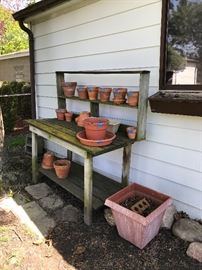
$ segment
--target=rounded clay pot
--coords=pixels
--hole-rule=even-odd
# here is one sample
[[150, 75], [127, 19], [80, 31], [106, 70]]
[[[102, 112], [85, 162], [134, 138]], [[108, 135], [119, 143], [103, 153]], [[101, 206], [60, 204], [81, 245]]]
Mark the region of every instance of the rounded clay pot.
[[67, 177], [68, 177], [71, 165], [71, 162], [68, 160], [56, 160], [53, 164], [55, 171], [56, 174], [58, 178], [63, 179]]
[[83, 127], [84, 125], [84, 123], [83, 123], [86, 118], [89, 118], [90, 114], [90, 112], [83, 111], [85, 112], [81, 112], [79, 116], [75, 118], [75, 120], [78, 126]]
[[77, 89], [78, 95], [80, 99], [88, 99], [88, 94], [87, 87], [78, 87]]
[[129, 139], [135, 139], [136, 135], [136, 128], [132, 127], [128, 127], [126, 128], [127, 134]]
[[125, 99], [127, 91], [127, 88], [113, 88], [113, 90], [114, 98]]
[[64, 82], [61, 84], [63, 89], [64, 94], [66, 97], [70, 97], [74, 96], [76, 87], [77, 86], [77, 82]]
[[73, 114], [72, 112], [66, 112], [65, 115], [65, 119], [67, 122], [71, 122]]
[[107, 127], [108, 127], [108, 119], [99, 117], [90, 117], [84, 120], [84, 125], [86, 136], [87, 139], [92, 140], [101, 140], [105, 139]]
[[47, 151], [49, 152], [44, 153], [41, 166], [43, 167], [41, 168], [47, 169], [51, 169], [53, 168], [54, 156], [53, 152]]
[[127, 93], [128, 101], [128, 105], [133, 106], [134, 106], [134, 107], [138, 105], [139, 93], [138, 91], [131, 91]]
[[87, 88], [89, 100], [97, 100], [98, 95], [99, 87], [89, 87]]
[[100, 97], [100, 101], [102, 102], [106, 102], [110, 100], [110, 96], [112, 91], [112, 88], [100, 88], [99, 93]]
[[65, 109], [57, 109], [55, 110], [56, 112], [58, 121], [59, 120], [65, 120], [65, 113], [68, 111]]

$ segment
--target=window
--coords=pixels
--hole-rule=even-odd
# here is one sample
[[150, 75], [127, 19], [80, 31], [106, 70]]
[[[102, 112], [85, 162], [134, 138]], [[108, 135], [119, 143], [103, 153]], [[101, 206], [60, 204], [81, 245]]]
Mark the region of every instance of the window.
[[161, 53], [160, 74], [160, 90], [166, 90], [172, 89], [177, 90], [202, 90], [202, 0], [163, 0], [162, 21]]

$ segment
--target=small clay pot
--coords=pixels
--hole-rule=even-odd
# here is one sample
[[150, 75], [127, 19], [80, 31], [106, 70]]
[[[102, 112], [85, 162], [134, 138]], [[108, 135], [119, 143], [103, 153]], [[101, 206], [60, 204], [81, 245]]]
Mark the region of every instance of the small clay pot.
[[72, 120], [73, 113], [71, 112], [66, 112], [65, 115], [65, 119], [67, 122], [71, 122]]
[[56, 112], [58, 121], [59, 120], [65, 120], [65, 113], [68, 111], [65, 109], [57, 109], [55, 110]]
[[64, 94], [66, 97], [70, 97], [74, 96], [76, 87], [77, 86], [77, 82], [62, 82], [61, 86], [62, 86]]
[[71, 165], [71, 161], [67, 160], [56, 160], [53, 164], [55, 171], [56, 174], [58, 178], [63, 179], [68, 177], [70, 170]]
[[89, 100], [97, 100], [98, 95], [99, 87], [89, 87], [87, 88]]
[[112, 88], [100, 88], [99, 92], [100, 96], [100, 101], [103, 102], [108, 102], [110, 100], [110, 96], [112, 91]]
[[90, 112], [83, 111], [85, 112], [81, 112], [79, 116], [75, 118], [75, 120], [78, 126], [83, 127], [84, 125], [84, 120], [89, 117], [90, 117]]
[[135, 139], [136, 137], [136, 128], [132, 127], [128, 127], [126, 128], [127, 134], [129, 139]]
[[128, 101], [128, 105], [132, 106], [134, 107], [138, 105], [139, 93], [138, 91], [131, 91], [127, 93]]
[[51, 169], [53, 168], [54, 156], [53, 152], [47, 151], [49, 152], [44, 153], [41, 166], [43, 167], [41, 168], [47, 169]]
[[115, 97], [113, 100], [114, 104], [118, 105], [123, 104], [126, 102], [126, 99], [124, 98]]
[[125, 99], [127, 91], [127, 88], [113, 88], [113, 90], [114, 98]]
[[92, 140], [101, 140], [105, 139], [107, 127], [108, 127], [108, 119], [99, 117], [90, 117], [84, 120], [84, 125], [86, 136], [87, 139]]
[[77, 87], [77, 89], [78, 95], [80, 99], [88, 99], [88, 94], [87, 87]]

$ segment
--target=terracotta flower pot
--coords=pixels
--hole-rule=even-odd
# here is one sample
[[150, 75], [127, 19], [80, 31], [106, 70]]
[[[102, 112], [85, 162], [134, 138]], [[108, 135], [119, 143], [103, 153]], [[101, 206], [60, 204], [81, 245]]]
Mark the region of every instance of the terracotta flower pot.
[[127, 93], [128, 101], [128, 103], [129, 105], [134, 107], [138, 105], [139, 93], [138, 91], [131, 91]]
[[78, 126], [83, 127], [84, 125], [84, 120], [89, 117], [90, 117], [90, 112], [83, 111], [85, 112], [81, 112], [79, 116], [75, 118], [75, 120]]
[[65, 109], [57, 109], [55, 110], [56, 112], [58, 121], [59, 120], [65, 120], [65, 113], [68, 111]]
[[[115, 221], [119, 235], [125, 239], [141, 249], [143, 249], [158, 233], [164, 213], [168, 206], [172, 204], [172, 199], [166, 195], [140, 185], [134, 183], [119, 191], [111, 196], [105, 201], [105, 205], [111, 208]], [[127, 199], [131, 198], [133, 196], [140, 196], [147, 199], [154, 201], [158, 205], [156, 209], [151, 212], [150, 214], [145, 217], [121, 205], [120, 204]]]
[[72, 112], [66, 112], [65, 115], [65, 119], [67, 122], [71, 122], [73, 114]]
[[129, 139], [135, 139], [136, 137], [136, 132], [137, 132], [136, 128], [132, 127], [128, 127], [126, 128], [127, 134]]
[[78, 95], [80, 99], [88, 99], [88, 94], [87, 87], [77, 87], [77, 89]]
[[61, 84], [64, 92], [64, 94], [66, 97], [70, 97], [74, 96], [76, 87], [77, 86], [77, 82], [64, 82]]
[[51, 169], [53, 168], [54, 156], [53, 152], [47, 151], [49, 152], [44, 153], [41, 166], [43, 167], [41, 168], [47, 169]]
[[113, 88], [113, 90], [114, 98], [125, 99], [127, 91], [127, 88]]
[[110, 100], [110, 96], [112, 91], [112, 88], [100, 88], [99, 93], [100, 97], [100, 101], [102, 102], [106, 102]]
[[56, 160], [53, 164], [55, 171], [56, 174], [58, 178], [63, 179], [68, 177], [70, 171], [71, 163], [69, 160]]
[[101, 140], [105, 139], [107, 127], [108, 127], [108, 119], [104, 118], [96, 117], [90, 117], [84, 120], [84, 126], [86, 134], [86, 138], [90, 140]]
[[126, 99], [124, 98], [115, 97], [113, 100], [113, 103], [117, 105], [124, 104], [126, 101]]
[[97, 100], [98, 95], [99, 87], [89, 87], [87, 88], [89, 100]]

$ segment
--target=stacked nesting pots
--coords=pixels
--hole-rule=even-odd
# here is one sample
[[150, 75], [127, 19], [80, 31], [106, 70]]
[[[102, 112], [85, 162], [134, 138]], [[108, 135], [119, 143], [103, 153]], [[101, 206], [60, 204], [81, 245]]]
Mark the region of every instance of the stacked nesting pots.
[[113, 102], [118, 105], [121, 104], [125, 103], [126, 99], [127, 88], [113, 88], [113, 92], [114, 96]]
[[108, 125], [108, 119], [99, 117], [90, 117], [84, 120], [84, 125], [86, 136], [87, 139], [92, 140], [104, 140], [106, 137], [106, 133]]

